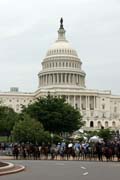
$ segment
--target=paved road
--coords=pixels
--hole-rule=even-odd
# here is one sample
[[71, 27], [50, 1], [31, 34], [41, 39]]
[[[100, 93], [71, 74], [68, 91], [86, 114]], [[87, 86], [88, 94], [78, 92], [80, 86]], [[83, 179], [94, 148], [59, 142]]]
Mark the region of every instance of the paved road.
[[27, 161], [9, 161], [17, 164], [21, 164], [26, 166], [26, 170], [24, 172], [20, 172], [20, 173], [3, 176], [0, 177], [0, 180], [46, 180], [85, 180], [111, 180], [120, 180], [120, 163], [114, 162], [97, 162], [69, 161], [42, 161], [36, 160], [38, 161], [25, 160]]

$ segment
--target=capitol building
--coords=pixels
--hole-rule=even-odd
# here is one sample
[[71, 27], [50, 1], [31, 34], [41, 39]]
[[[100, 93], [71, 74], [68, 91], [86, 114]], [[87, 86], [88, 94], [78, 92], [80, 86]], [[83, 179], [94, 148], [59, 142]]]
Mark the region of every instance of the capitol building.
[[57, 39], [48, 50], [45, 57], [42, 62], [42, 69], [38, 74], [38, 88], [35, 92], [27, 93], [19, 92], [18, 88], [14, 87], [10, 88], [10, 92], [0, 92], [0, 105], [3, 105], [11, 107], [18, 113], [21, 111], [21, 104], [26, 106], [31, 103], [35, 101], [37, 98], [47, 96], [49, 92], [50, 95], [60, 97], [64, 96], [67, 102], [71, 104], [73, 107], [79, 109], [83, 117], [83, 121], [85, 122], [83, 129], [90, 130], [94, 130], [102, 128], [100, 127], [108, 128], [108, 127], [114, 130], [120, 130], [120, 96], [112, 95], [110, 91], [103, 91], [91, 89], [87, 89], [85, 81], [86, 74], [82, 68], [82, 62], [78, 55], [76, 51], [70, 44], [66, 38], [65, 33], [66, 32], [63, 26], [63, 20], [61, 17], [60, 23], [60, 27], [58, 31], [58, 37]]

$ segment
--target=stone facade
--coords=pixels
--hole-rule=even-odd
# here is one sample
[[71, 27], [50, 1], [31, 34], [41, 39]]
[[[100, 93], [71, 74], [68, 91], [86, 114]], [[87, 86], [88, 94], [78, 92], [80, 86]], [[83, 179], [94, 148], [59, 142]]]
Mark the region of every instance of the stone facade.
[[42, 69], [38, 75], [39, 85], [38, 90], [32, 93], [22, 93], [17, 90], [17, 88], [12, 88], [10, 92], [5, 92], [7, 93], [0, 92], [0, 104], [8, 106], [13, 108], [17, 112], [21, 112], [21, 104], [26, 106], [30, 103], [34, 102], [36, 98], [43, 96], [47, 96], [49, 92], [52, 96], [65, 97], [67, 102], [71, 104], [75, 108], [79, 109], [83, 117], [85, 124], [83, 128], [89, 130], [98, 129], [102, 126], [106, 128], [109, 127], [116, 130], [120, 130], [120, 96], [111, 95], [111, 91], [104, 91], [87, 89], [85, 83], [85, 78], [86, 74], [82, 69], [82, 64], [81, 60], [78, 56], [77, 53], [71, 46], [65, 37], [65, 30], [61, 22], [58, 32], [58, 38], [48, 51], [42, 63]]

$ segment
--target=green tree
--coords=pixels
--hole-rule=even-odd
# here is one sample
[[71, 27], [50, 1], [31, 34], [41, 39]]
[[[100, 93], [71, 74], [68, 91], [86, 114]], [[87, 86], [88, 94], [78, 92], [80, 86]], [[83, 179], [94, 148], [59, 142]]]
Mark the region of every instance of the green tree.
[[99, 133], [98, 131], [98, 136], [104, 139], [105, 141], [113, 139], [112, 138], [112, 134], [110, 129], [108, 128], [106, 129], [100, 129]]
[[66, 99], [62, 98], [53, 97], [49, 95], [45, 98], [44, 98], [36, 99], [38, 100], [34, 103], [27, 106], [29, 107], [24, 107], [22, 113], [26, 113], [30, 115], [32, 118], [36, 119], [42, 123], [44, 127], [45, 130], [55, 133], [59, 133], [59, 134], [63, 132], [72, 132], [78, 129], [83, 125], [82, 118], [82, 117], [79, 111], [78, 110], [73, 108], [72, 106], [65, 102], [65, 100]]
[[14, 111], [12, 108], [5, 106], [0, 106], [0, 134], [5, 135], [9, 137], [11, 133], [11, 129], [12, 130], [15, 123], [18, 119], [18, 114], [15, 112]]
[[39, 121], [32, 119], [29, 115], [25, 114], [22, 118], [22, 120], [18, 121], [15, 125], [12, 132], [14, 140], [18, 142], [24, 142], [24, 143], [28, 142], [35, 143], [33, 144], [38, 143], [50, 141], [50, 135], [49, 133], [44, 131], [43, 126]]
[[98, 131], [86, 131], [86, 135], [88, 139], [93, 136], [98, 136]]

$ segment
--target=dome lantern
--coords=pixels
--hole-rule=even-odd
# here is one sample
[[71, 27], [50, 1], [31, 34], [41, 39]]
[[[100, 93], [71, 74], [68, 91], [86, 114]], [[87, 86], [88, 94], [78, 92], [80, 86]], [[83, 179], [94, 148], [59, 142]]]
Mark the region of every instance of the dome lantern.
[[58, 31], [58, 40], [56, 41], [66, 41], [65, 34], [66, 31], [65, 30], [63, 26], [63, 18], [61, 18], [60, 21], [60, 27]]

